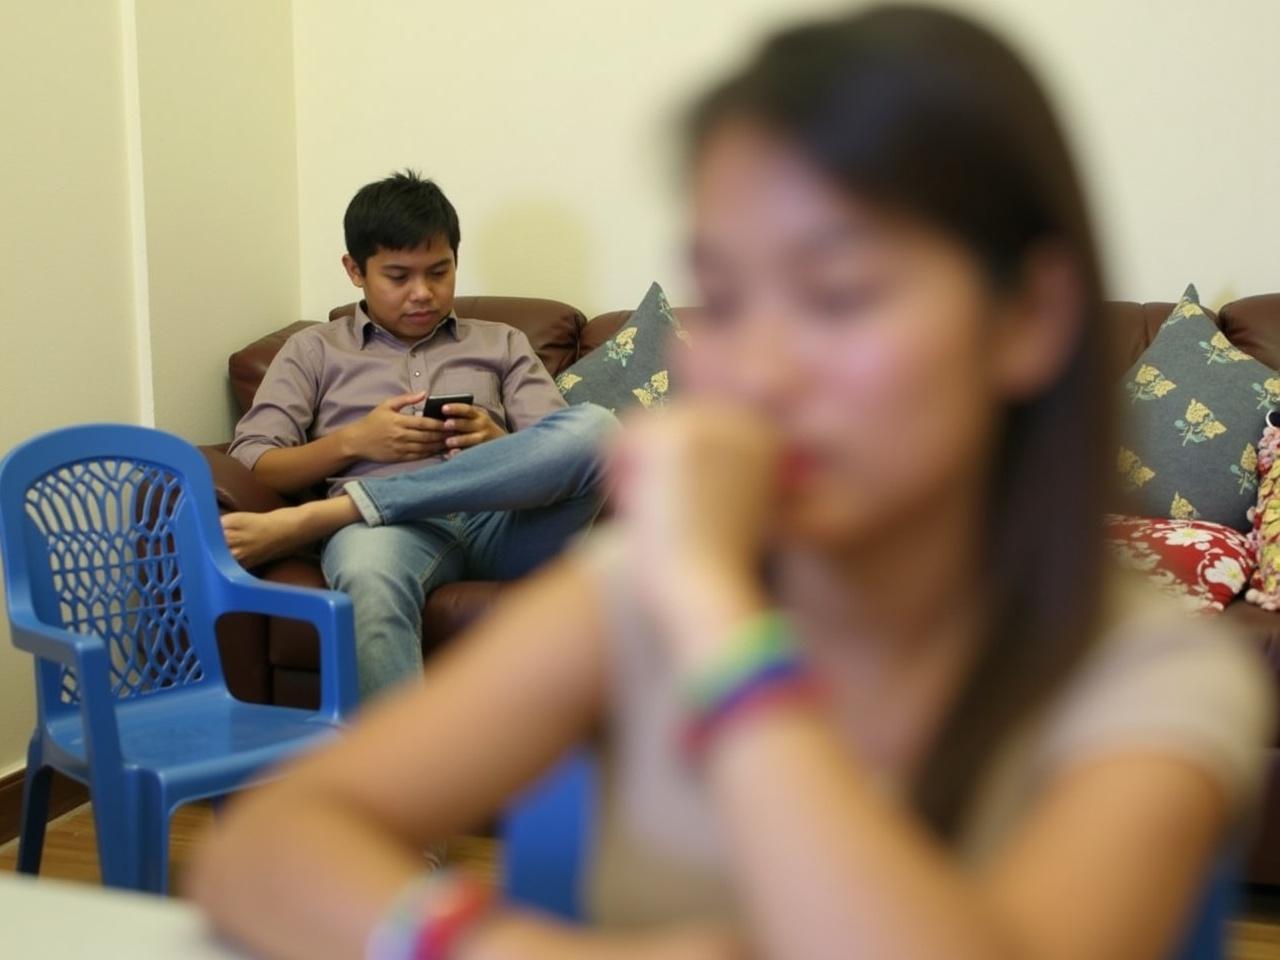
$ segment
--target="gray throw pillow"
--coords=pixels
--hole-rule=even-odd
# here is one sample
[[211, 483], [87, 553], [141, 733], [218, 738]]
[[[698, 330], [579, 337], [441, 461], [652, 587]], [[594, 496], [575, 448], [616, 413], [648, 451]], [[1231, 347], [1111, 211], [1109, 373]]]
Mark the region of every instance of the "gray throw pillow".
[[1246, 515], [1256, 496], [1257, 446], [1269, 409], [1280, 406], [1280, 382], [1275, 371], [1233, 346], [1200, 306], [1196, 289], [1192, 284], [1158, 331], [1156, 337], [1123, 378], [1125, 416], [1120, 427], [1122, 440], [1117, 464], [1128, 501], [1125, 510], [1145, 516], [1211, 520], [1245, 531], [1251, 528]]
[[615, 412], [636, 405], [651, 408], [663, 406], [674, 391], [667, 362], [668, 349], [684, 349], [688, 335], [675, 316], [660, 286], [655, 281], [624, 326], [610, 339], [566, 370], [557, 379], [557, 384], [569, 404], [591, 402]]

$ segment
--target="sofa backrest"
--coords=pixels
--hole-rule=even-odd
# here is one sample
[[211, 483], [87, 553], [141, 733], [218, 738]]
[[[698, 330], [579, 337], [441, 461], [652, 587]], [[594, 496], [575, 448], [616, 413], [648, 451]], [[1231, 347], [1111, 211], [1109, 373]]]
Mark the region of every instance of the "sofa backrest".
[[[1267, 294], [1242, 298], [1226, 304], [1217, 312], [1205, 311], [1235, 346], [1270, 367], [1280, 370], [1280, 294]], [[1108, 302], [1106, 324], [1112, 338], [1110, 355], [1113, 375], [1116, 380], [1133, 364], [1154, 338], [1160, 326], [1177, 304], [1161, 302], [1140, 303], [1128, 302]]]
[[[578, 359], [580, 333], [587, 321], [580, 310], [559, 301], [535, 298], [480, 296], [465, 296], [455, 298], [454, 311], [458, 316], [508, 324], [525, 333], [535, 351], [554, 377]], [[332, 309], [329, 314], [330, 321], [354, 314], [357, 303], [353, 302]]]
[[[510, 324], [526, 333], [532, 346], [554, 377], [605, 342], [627, 322], [633, 310], [608, 311], [587, 321], [582, 312], [566, 303], [548, 299], [480, 296], [456, 298], [455, 309], [460, 315]], [[1219, 312], [1206, 311], [1234, 345], [1269, 366], [1280, 370], [1280, 293], [1246, 297], [1224, 305]], [[1175, 304], [1160, 302], [1141, 303], [1113, 301], [1106, 304], [1106, 326], [1112, 337], [1109, 351], [1114, 379], [1118, 379], [1144, 351]], [[241, 413], [247, 410], [270, 362], [289, 336], [314, 322], [298, 321], [264, 336], [231, 355], [228, 366], [233, 391]], [[330, 320], [353, 314], [355, 302], [331, 309]], [[688, 320], [695, 308], [676, 308], [677, 317]]]
[[[622, 328], [633, 315], [634, 310], [617, 310], [598, 315], [590, 320], [582, 331], [580, 342], [580, 356], [586, 355], [600, 346]], [[682, 322], [686, 322], [696, 314], [697, 308], [689, 307], [678, 307], [673, 309], [677, 318]]]
[[[506, 323], [525, 333], [535, 351], [554, 377], [574, 362], [580, 354], [580, 339], [586, 320], [582, 312], [565, 303], [548, 299], [486, 296], [482, 297], [457, 297], [454, 310], [461, 316]], [[227, 363], [234, 396], [240, 413], [247, 411], [270, 363], [290, 335], [312, 325], [315, 321], [298, 321], [261, 337], [232, 354]], [[352, 302], [335, 308], [329, 314], [330, 320], [354, 314], [356, 304]]]

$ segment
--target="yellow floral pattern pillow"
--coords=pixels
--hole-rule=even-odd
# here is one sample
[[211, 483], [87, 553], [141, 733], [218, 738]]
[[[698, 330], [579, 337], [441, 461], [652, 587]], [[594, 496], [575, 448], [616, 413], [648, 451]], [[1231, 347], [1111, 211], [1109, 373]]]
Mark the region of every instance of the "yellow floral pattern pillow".
[[1257, 439], [1261, 434], [1267, 411], [1280, 407], [1280, 375], [1234, 345], [1200, 304], [1195, 288], [1190, 285], [1147, 349], [1124, 376], [1120, 451], [1116, 460], [1120, 484], [1126, 496], [1125, 512], [1144, 516], [1208, 520], [1243, 531], [1249, 528], [1247, 514], [1256, 492]]
[[672, 394], [674, 387], [668, 363], [668, 351], [687, 348], [689, 334], [680, 324], [659, 285], [655, 282], [622, 329], [597, 349], [581, 359], [557, 378], [557, 384], [569, 403], [593, 402], [616, 413], [625, 407], [639, 406], [650, 409], [663, 406]]

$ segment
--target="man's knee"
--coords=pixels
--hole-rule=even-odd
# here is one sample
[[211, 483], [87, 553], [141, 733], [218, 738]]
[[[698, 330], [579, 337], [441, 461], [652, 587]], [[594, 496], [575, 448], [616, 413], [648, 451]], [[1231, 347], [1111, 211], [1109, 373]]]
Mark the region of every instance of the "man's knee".
[[602, 406], [592, 403], [581, 403], [569, 407], [562, 412], [566, 419], [581, 436], [600, 442], [610, 439], [620, 428], [620, 422], [612, 412]]
[[581, 403], [556, 412], [559, 427], [562, 432], [563, 453], [571, 459], [587, 465], [596, 465], [600, 462], [607, 443], [621, 427], [616, 416], [604, 407], [590, 403]]
[[323, 573], [330, 588], [347, 593], [358, 606], [373, 603], [397, 607], [414, 603], [415, 595], [421, 593], [418, 576], [397, 554], [394, 542], [386, 542], [390, 537], [378, 535], [386, 528], [341, 530], [326, 546], [322, 562]]
[[373, 630], [357, 633], [356, 644], [357, 675], [360, 700], [365, 701], [396, 685], [420, 676], [422, 668], [421, 642], [418, 633], [396, 629], [392, 630]]
[[331, 588], [348, 594], [356, 604], [366, 600], [386, 602], [403, 592], [407, 580], [412, 579], [403, 572], [374, 564], [347, 563], [327, 566], [325, 572], [326, 580]]

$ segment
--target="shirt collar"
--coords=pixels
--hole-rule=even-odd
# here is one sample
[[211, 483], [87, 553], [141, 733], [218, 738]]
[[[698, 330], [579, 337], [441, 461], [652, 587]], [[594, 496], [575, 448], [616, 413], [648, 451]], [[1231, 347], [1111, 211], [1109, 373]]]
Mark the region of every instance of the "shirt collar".
[[[398, 342], [404, 343], [373, 321], [366, 311], [366, 301], [362, 300], [356, 304], [354, 317], [356, 331], [361, 341], [362, 346], [367, 344], [376, 330], [382, 330], [385, 334]], [[455, 311], [451, 310], [428, 334], [408, 347], [412, 347], [430, 340], [442, 329], [446, 330], [451, 333], [455, 340], [459, 338], [458, 319]]]

